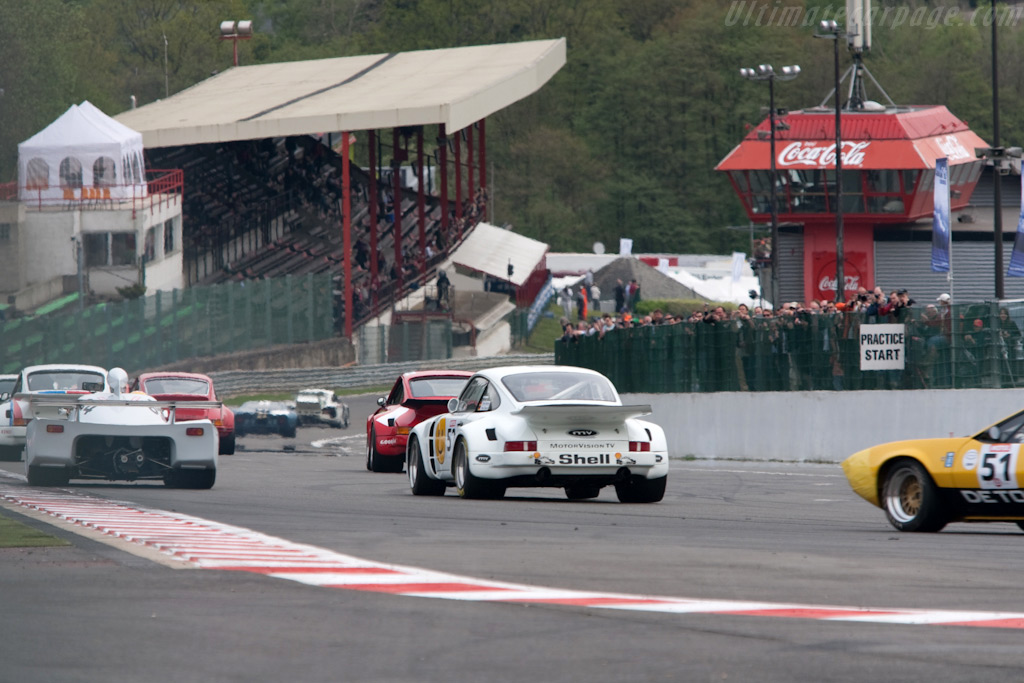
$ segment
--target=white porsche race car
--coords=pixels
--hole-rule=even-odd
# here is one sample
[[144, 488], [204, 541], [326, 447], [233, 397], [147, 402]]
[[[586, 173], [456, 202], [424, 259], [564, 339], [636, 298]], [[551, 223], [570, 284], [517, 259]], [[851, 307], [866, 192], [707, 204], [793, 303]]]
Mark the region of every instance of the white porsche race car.
[[175, 409], [220, 408], [220, 402], [158, 401], [145, 394], [127, 392], [128, 378], [124, 370], [115, 367], [107, 374], [111, 391], [91, 394], [16, 394], [14, 398], [25, 405], [31, 417], [26, 428], [26, 470], [29, 484], [36, 486], [64, 486], [73, 478], [131, 481], [160, 478], [168, 487], [208, 489], [214, 485], [217, 467], [218, 435], [216, 426], [208, 419], [176, 422]]
[[451, 484], [462, 498], [502, 498], [508, 487], [562, 487], [570, 500], [597, 498], [603, 486], [613, 485], [621, 502], [650, 503], [663, 499], [669, 466], [666, 438], [661, 427], [637, 417], [651, 413], [650, 405], [624, 406], [610, 380], [595, 371], [569, 366], [520, 366], [487, 369], [474, 374], [458, 397], [450, 400], [447, 412], [418, 423], [409, 435], [405, 462], [413, 495], [442, 495]]
[[[27, 404], [23, 396], [17, 401], [13, 394], [82, 394], [108, 390], [106, 369], [98, 366], [75, 364], [47, 364], [26, 367], [18, 374], [4, 401], [0, 405], [0, 460], [21, 460], [26, 440], [26, 426], [31, 419], [27, 412]], [[56, 408], [51, 413], [56, 414]]]

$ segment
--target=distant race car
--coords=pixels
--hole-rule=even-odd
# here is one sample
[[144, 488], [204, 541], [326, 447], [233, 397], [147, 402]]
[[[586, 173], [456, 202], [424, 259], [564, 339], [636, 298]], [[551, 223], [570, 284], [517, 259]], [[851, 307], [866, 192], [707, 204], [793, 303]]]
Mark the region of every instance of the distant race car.
[[1021, 444], [1024, 440], [1024, 410], [973, 435], [964, 437], [909, 440], [883, 444], [857, 452], [843, 461], [842, 466], [853, 490], [867, 501], [883, 509], [891, 525], [900, 531], [937, 532], [951, 522], [1012, 522], [1024, 529], [1024, 458], [1020, 457]]
[[412, 427], [425, 419], [446, 412], [448, 400], [459, 394], [473, 373], [465, 371], [419, 371], [402, 374], [396, 381], [389, 395], [377, 399], [379, 408], [366, 420], [366, 468], [375, 472], [401, 472], [405, 461], [407, 439]]
[[[22, 402], [31, 418], [26, 429], [26, 467], [28, 483], [34, 486], [64, 486], [72, 479], [98, 479], [115, 481], [162, 480], [168, 487], [206, 489], [213, 487], [216, 478], [218, 438], [214, 425], [207, 419], [177, 422], [176, 413], [186, 402], [158, 401], [145, 394], [128, 392], [128, 377], [124, 370], [116, 367], [107, 373], [112, 391], [77, 395], [47, 393], [15, 394], [15, 401]], [[214, 403], [188, 401], [186, 409], [216, 407]]]
[[0, 374], [0, 401], [4, 401], [10, 398], [14, 386], [18, 378], [18, 374]]
[[[27, 410], [26, 398], [14, 399], [15, 394], [47, 393], [52, 394], [74, 393], [81, 394], [108, 390], [106, 369], [98, 366], [74, 364], [47, 364], [26, 367], [18, 374], [14, 385], [7, 400], [0, 404], [0, 460], [20, 460], [26, 441], [26, 426], [33, 417]], [[57, 409], [53, 408], [49, 412], [56, 413]]]
[[443, 495], [448, 484], [454, 486], [461, 498], [502, 498], [509, 487], [562, 487], [570, 500], [597, 498], [602, 487], [613, 485], [620, 502], [651, 503], [663, 500], [669, 467], [667, 444], [663, 429], [656, 424], [638, 418], [651, 412], [650, 405], [624, 406], [610, 380], [595, 371], [570, 366], [496, 367], [475, 373], [458, 397], [449, 402], [448, 411], [417, 424], [408, 438], [407, 455], [408, 478], [413, 495]]
[[235, 420], [235, 432], [237, 436], [244, 436], [248, 434], [276, 434], [289, 438], [294, 438], [297, 432], [298, 418], [294, 407], [284, 402], [262, 400], [245, 402], [241, 406], [234, 410]]
[[[158, 400], [186, 402], [191, 401], [219, 402], [214, 389], [213, 380], [205, 374], [178, 372], [152, 372], [139, 375], [132, 384], [132, 391], [142, 391]], [[176, 420], [181, 421], [201, 419], [209, 419], [217, 429], [219, 440], [219, 453], [229, 455], [235, 453], [235, 444], [234, 413], [226, 406], [221, 405], [215, 408], [191, 408], [181, 407], [176, 412]]]
[[349, 407], [332, 391], [325, 389], [303, 389], [298, 392], [295, 399], [296, 411], [300, 425], [315, 424], [322, 424], [337, 428], [347, 429], [349, 425]]

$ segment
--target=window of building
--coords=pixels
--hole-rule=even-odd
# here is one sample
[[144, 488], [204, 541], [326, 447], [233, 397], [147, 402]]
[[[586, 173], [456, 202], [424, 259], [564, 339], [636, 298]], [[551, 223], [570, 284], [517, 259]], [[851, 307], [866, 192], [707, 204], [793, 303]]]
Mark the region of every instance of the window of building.
[[117, 233], [111, 233], [110, 248], [111, 257], [110, 262], [111, 265], [131, 265], [135, 264], [137, 259], [136, 244], [136, 234], [133, 232], [121, 232]]
[[174, 251], [174, 220], [170, 219], [165, 222], [164, 227], [164, 255], [165, 257]]
[[146, 262], [152, 262], [156, 257], [155, 245], [156, 243], [156, 227], [151, 227], [146, 232], [144, 246], [144, 257]]
[[6, 242], [10, 241], [11, 237], [12, 228], [12, 224], [8, 223], [0, 223], [0, 242]]
[[108, 264], [109, 240], [109, 233], [86, 233], [84, 236], [84, 258], [86, 267], [104, 266]]
[[81, 188], [83, 183], [82, 178], [83, 175], [81, 162], [76, 157], [65, 157], [61, 162], [59, 167], [60, 183], [61, 187], [66, 188]]

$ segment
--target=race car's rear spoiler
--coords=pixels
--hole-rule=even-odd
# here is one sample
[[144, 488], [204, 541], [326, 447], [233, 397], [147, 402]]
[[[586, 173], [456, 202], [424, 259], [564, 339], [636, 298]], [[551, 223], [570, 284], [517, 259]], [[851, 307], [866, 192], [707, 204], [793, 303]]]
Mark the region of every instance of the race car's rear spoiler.
[[97, 407], [125, 407], [163, 409], [169, 410], [169, 422], [175, 423], [175, 412], [178, 407], [189, 409], [208, 408], [222, 408], [222, 401], [168, 401], [121, 399], [96, 399], [90, 394], [46, 394], [18, 393], [12, 399], [23, 402], [35, 418], [55, 419], [51, 410], [44, 415], [40, 415], [39, 410], [45, 408], [58, 408], [58, 415], [72, 421], [76, 421], [80, 411]]
[[532, 424], [541, 425], [592, 424], [603, 424], [623, 422], [628, 419], [650, 414], [653, 410], [650, 405], [607, 406], [590, 404], [574, 404], [558, 403], [556, 404], [533, 404], [525, 406], [511, 413], [526, 417]]

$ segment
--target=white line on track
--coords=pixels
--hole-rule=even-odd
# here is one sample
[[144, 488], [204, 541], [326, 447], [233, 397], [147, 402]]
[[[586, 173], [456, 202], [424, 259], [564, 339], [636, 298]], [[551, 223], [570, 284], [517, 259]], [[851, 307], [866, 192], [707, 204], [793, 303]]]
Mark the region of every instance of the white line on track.
[[299, 544], [246, 529], [196, 517], [99, 498], [66, 489], [41, 489], [10, 485], [11, 481], [25, 478], [0, 471], [0, 503], [17, 510], [72, 525], [79, 532], [119, 539], [119, 546], [151, 559], [162, 558], [166, 564], [213, 570], [250, 572], [316, 586], [450, 600], [569, 605], [580, 607], [685, 614], [708, 614], [815, 619], [819, 620], [916, 625], [953, 625], [1024, 629], [1024, 613], [1003, 612], [868, 608], [751, 601], [695, 599], [556, 589], [485, 580], [407, 566], [375, 562], [308, 545]]

